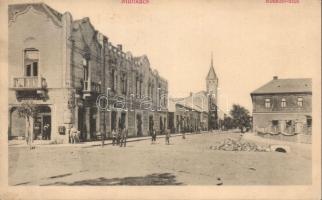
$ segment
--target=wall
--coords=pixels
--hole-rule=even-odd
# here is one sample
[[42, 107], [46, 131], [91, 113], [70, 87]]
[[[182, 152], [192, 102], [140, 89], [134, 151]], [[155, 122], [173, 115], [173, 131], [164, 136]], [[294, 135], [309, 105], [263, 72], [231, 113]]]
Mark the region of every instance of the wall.
[[63, 36], [62, 27], [56, 24], [42, 12], [36, 10], [31, 7], [16, 17], [14, 22], [9, 23], [9, 69], [8, 67], [9, 80], [12, 81], [12, 77], [19, 77], [23, 76], [23, 54], [25, 48], [35, 48], [39, 50], [40, 54], [38, 74], [46, 78], [48, 88], [60, 88], [62, 85], [62, 62], [63, 64], [62, 55], [62, 46]]
[[[252, 96], [253, 106], [253, 111], [254, 113], [259, 112], [300, 112], [304, 113], [307, 112], [311, 112], [312, 108], [312, 96], [311, 94], [301, 93], [297, 94], [284, 94], [258, 95], [254, 95]], [[271, 107], [269, 108], [265, 108], [265, 99], [267, 98], [271, 99]], [[297, 100], [298, 96], [303, 98], [303, 105], [304, 106], [300, 107], [297, 105]], [[286, 98], [286, 107], [284, 108], [281, 107], [281, 102], [282, 98]]]
[[[24, 77], [23, 68], [24, 70], [23, 61], [24, 49], [29, 48], [35, 48], [39, 50], [39, 58], [38, 75], [46, 79], [47, 85], [47, 91], [48, 99], [38, 100], [33, 100], [34, 103], [40, 105], [48, 105], [51, 110], [52, 125], [51, 132], [51, 138], [54, 140], [66, 141], [66, 135], [59, 135], [57, 129], [58, 126], [63, 124], [64, 114], [64, 110], [66, 95], [66, 91], [63, 87], [63, 81], [66, 77], [65, 71], [63, 71], [63, 67], [66, 61], [62, 54], [66, 40], [64, 24], [51, 18], [49, 14], [35, 9], [31, 5], [24, 10], [17, 13], [13, 21], [9, 21], [9, 63], [8, 72], [10, 84], [11, 87], [13, 77]], [[9, 109], [17, 106], [23, 102], [16, 99], [16, 91], [9, 89]], [[10, 133], [11, 131], [9, 128], [9, 135], [11, 134], [15, 135], [17, 133]], [[20, 126], [16, 124], [11, 124], [11, 126]], [[62, 20], [66, 19], [63, 16]]]

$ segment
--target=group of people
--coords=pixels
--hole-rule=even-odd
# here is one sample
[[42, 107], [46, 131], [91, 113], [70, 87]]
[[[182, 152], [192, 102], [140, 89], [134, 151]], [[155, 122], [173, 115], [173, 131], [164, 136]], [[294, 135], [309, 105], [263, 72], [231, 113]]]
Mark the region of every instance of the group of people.
[[[113, 146], [118, 145], [121, 147], [126, 147], [127, 140], [128, 134], [128, 130], [125, 128], [120, 128], [116, 131], [114, 128], [112, 131], [112, 144]], [[79, 143], [80, 141], [80, 131], [78, 130], [73, 126], [72, 125], [69, 134], [70, 139], [70, 143]], [[153, 129], [150, 133], [150, 134], [152, 138], [151, 144], [155, 144], [156, 142], [157, 137], [157, 133], [155, 129]], [[170, 143], [170, 132], [169, 130], [165, 130], [165, 142], [168, 146]], [[185, 139], [185, 134], [183, 134], [183, 139]]]
[[[151, 144], [155, 144], [157, 136], [156, 130], [154, 129], [153, 129], [150, 134], [151, 134], [151, 140], [152, 138], [151, 143]], [[170, 143], [170, 131], [166, 130], [165, 131], [165, 142], [168, 146]]]
[[114, 128], [112, 131], [112, 143], [113, 147], [115, 145], [119, 145], [121, 147], [126, 147], [127, 138], [128, 134], [128, 130], [124, 128], [122, 130], [121, 128], [116, 132]]

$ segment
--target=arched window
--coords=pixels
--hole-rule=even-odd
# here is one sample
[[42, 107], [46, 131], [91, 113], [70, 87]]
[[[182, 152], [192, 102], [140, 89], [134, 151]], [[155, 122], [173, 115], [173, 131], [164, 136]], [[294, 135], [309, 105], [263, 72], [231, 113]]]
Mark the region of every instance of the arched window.
[[89, 90], [90, 89], [89, 78], [89, 60], [85, 58], [83, 58], [83, 72], [84, 88], [85, 90]]
[[39, 51], [37, 49], [31, 48], [29, 49], [25, 49], [24, 54], [24, 75], [27, 76], [38, 76], [38, 72], [39, 58]]
[[88, 59], [83, 58], [83, 75], [84, 81], [88, 81], [89, 77], [89, 63]]
[[121, 77], [121, 82], [122, 90], [122, 94], [126, 94], [127, 92], [127, 76], [125, 72], [122, 72]]

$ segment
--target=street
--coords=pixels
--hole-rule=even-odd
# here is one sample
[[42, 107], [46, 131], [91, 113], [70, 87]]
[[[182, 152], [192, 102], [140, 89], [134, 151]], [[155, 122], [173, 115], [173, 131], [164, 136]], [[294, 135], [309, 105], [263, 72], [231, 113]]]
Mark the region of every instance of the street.
[[227, 133], [221, 134], [203, 133], [199, 134], [187, 135], [185, 140], [180, 136], [170, 138], [170, 145], [165, 145], [165, 138], [158, 138], [155, 144], [151, 144], [151, 140], [129, 142], [125, 148], [111, 145], [102, 146], [92, 146], [72, 145], [64, 146], [54, 145], [45, 147], [40, 145], [31, 151], [26, 147], [9, 146], [9, 185], [39, 185], [43, 186], [54, 185], [295, 185], [311, 183], [311, 154], [294, 150], [288, 153], [270, 152], [226, 151], [212, 150], [210, 146], [229, 137], [237, 140], [241, 137], [239, 133]]

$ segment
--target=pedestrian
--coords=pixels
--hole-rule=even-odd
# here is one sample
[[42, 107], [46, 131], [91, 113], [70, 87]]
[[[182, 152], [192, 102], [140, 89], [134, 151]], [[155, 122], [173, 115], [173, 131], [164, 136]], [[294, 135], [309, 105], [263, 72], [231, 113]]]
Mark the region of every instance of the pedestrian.
[[156, 141], [156, 132], [154, 128], [152, 131], [152, 143], [153, 145]]
[[112, 145], [114, 146], [116, 144], [117, 140], [117, 134], [114, 128], [112, 131]]
[[182, 139], [186, 139], [185, 132], [183, 132], [182, 135]]
[[154, 130], [152, 130], [154, 129], [150, 130], [151, 140], [151, 144], [153, 144], [154, 138]]
[[122, 129], [121, 134], [122, 134], [121, 139], [121, 143], [120, 147], [124, 146], [125, 147], [126, 147], [127, 133], [127, 129]]
[[120, 144], [121, 134], [121, 130], [119, 127], [117, 133], [117, 137], [116, 144], [119, 145]]
[[50, 133], [51, 129], [50, 124], [47, 124], [46, 137], [47, 140], [50, 140]]
[[170, 133], [166, 128], [165, 134], [166, 144], [169, 145], [170, 143]]
[[77, 135], [78, 130], [73, 126], [75, 125], [72, 125], [70, 131], [70, 137], [71, 143], [74, 143], [72, 144], [76, 143], [77, 140], [78, 142], [77, 137], [78, 133]]
[[49, 126], [48, 124], [45, 124], [43, 128], [43, 135], [42, 139], [45, 140], [47, 140], [47, 138]]

